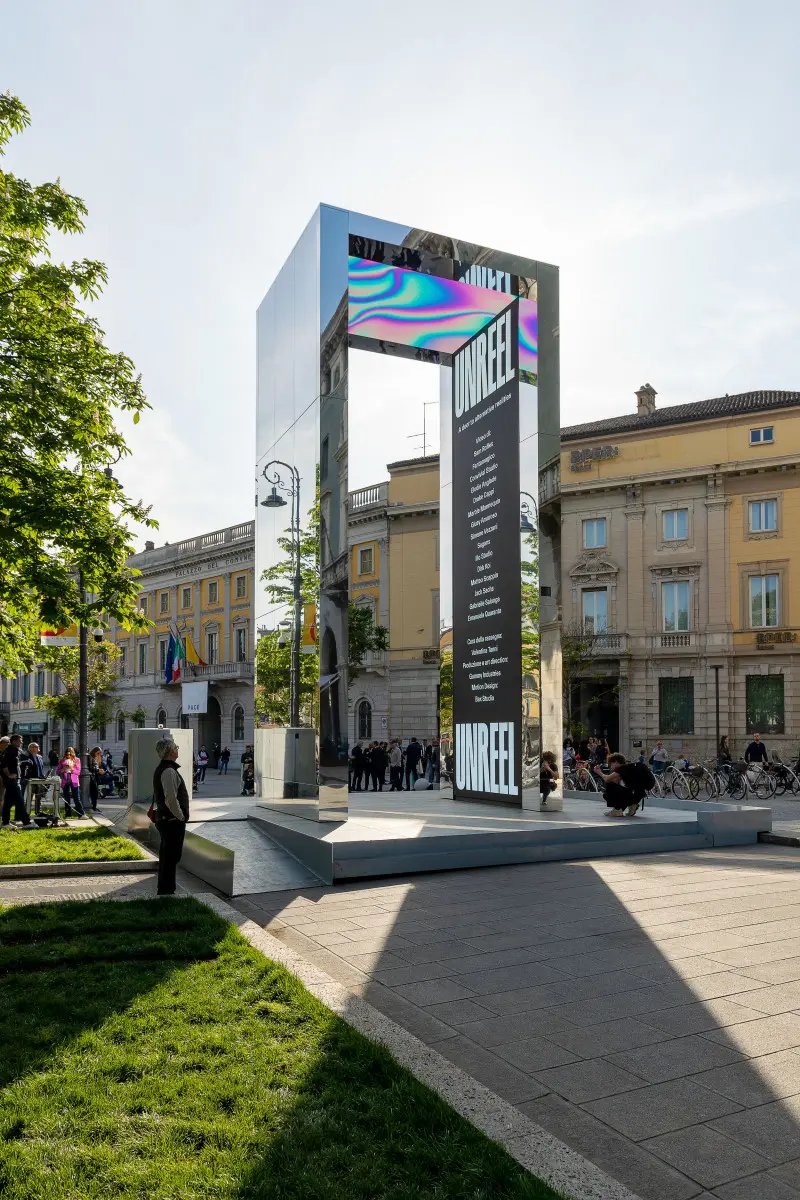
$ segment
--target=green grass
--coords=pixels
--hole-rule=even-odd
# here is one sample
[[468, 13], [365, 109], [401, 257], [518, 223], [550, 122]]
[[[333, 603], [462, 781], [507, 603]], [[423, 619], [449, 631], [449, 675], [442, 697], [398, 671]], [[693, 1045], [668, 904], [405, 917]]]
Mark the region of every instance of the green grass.
[[6, 1200], [343, 1200], [555, 1200], [556, 1193], [521, 1170], [514, 1161], [399, 1066], [386, 1051], [367, 1041], [309, 995], [298, 981], [250, 947], [234, 928], [192, 899], [50, 904], [10, 909], [0, 915], [0, 1191]]
[[115, 834], [104, 825], [78, 828], [58, 828], [32, 831], [14, 828], [0, 830], [0, 865], [46, 863], [138, 860], [144, 857], [138, 847], [130, 840]]

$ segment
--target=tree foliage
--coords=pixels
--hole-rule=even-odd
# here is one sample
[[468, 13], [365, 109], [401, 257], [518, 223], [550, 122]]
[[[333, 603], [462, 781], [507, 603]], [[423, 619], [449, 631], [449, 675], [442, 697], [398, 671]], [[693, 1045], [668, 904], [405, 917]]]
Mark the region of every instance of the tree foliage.
[[[43, 667], [59, 676], [65, 691], [36, 697], [35, 706], [45, 711], [54, 719], [61, 720], [73, 726], [77, 725], [79, 710], [79, 649], [75, 647], [44, 647], [37, 656]], [[95, 730], [110, 721], [113, 710], [113, 699], [118, 678], [117, 662], [121, 655], [121, 650], [115, 643], [108, 641], [98, 643], [90, 640], [87, 647], [88, 669], [88, 693], [91, 698], [88, 727]]]
[[[291, 648], [290, 639], [285, 639], [285, 645], [278, 646], [281, 630], [274, 630], [260, 638], [256, 650], [256, 678], [255, 697], [256, 719], [271, 724], [288, 725], [290, 716], [290, 696]], [[314, 725], [314, 714], [312, 709], [316, 696], [319, 679], [319, 657], [317, 653], [307, 654], [300, 655], [300, 706], [301, 724]]]
[[[98, 612], [114, 617], [126, 627], [144, 628], [136, 607], [137, 586], [125, 562], [133, 549], [128, 522], [154, 525], [143, 503], [130, 500], [109, 470], [129, 449], [115, 423], [120, 413], [130, 413], [135, 423], [148, 404], [130, 358], [105, 346], [103, 330], [80, 306], [96, 300], [108, 279], [104, 263], [86, 259], [60, 264], [51, 257], [50, 243], [54, 236], [82, 233], [87, 210], [81, 199], [65, 191], [58, 181], [36, 185], [0, 169], [0, 408], [4, 431], [0, 444], [0, 673], [30, 667], [38, 655], [38, 629], [96, 620]], [[0, 150], [29, 124], [29, 112], [15, 96], [0, 93]], [[85, 601], [77, 583], [79, 571], [92, 600]]]

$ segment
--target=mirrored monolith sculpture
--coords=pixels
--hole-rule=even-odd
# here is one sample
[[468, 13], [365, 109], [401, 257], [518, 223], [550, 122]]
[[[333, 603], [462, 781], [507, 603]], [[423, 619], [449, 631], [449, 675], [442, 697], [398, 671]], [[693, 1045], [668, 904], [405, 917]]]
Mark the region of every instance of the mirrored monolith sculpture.
[[349, 796], [371, 790], [429, 789], [443, 799], [539, 807], [539, 754], [561, 744], [561, 660], [559, 634], [559, 445], [558, 268], [449, 237], [323, 205], [317, 210], [259, 307], [256, 493], [256, 802], [315, 822], [346, 820]]

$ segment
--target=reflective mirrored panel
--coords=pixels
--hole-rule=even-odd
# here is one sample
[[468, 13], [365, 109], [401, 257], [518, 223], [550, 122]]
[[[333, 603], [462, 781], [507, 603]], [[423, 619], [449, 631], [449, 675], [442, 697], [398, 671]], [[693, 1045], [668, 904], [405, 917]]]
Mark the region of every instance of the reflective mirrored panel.
[[539, 805], [540, 754], [560, 742], [561, 710], [558, 626], [558, 276], [555, 268], [462, 241], [322, 206], [259, 309], [258, 542], [260, 589], [257, 758], [260, 802], [315, 819], [342, 820], [351, 794], [425, 787], [445, 798]]

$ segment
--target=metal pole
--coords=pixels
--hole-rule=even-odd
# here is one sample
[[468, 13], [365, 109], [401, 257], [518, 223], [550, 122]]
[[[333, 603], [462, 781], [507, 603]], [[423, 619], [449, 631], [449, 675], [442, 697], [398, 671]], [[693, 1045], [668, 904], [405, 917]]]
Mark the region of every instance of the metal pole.
[[294, 468], [294, 529], [295, 551], [294, 596], [294, 618], [292, 638], [292, 651], [291, 674], [292, 684], [290, 696], [290, 726], [297, 729], [300, 724], [300, 651], [302, 616], [301, 577], [300, 503], [300, 481], [299, 472]]
[[720, 665], [713, 665], [712, 668], [715, 673], [715, 706], [716, 728], [716, 749], [715, 753], [718, 755], [721, 735], [720, 730], [720, 701], [719, 678], [719, 673], [722, 668]]
[[[90, 772], [88, 766], [88, 643], [87, 638], [88, 632], [85, 622], [81, 621], [79, 625], [79, 707], [78, 730], [78, 753], [80, 764], [79, 784], [82, 805], [86, 811], [89, 795]], [[79, 575], [80, 603], [85, 604], [86, 598], [83, 583], [82, 571]]]

